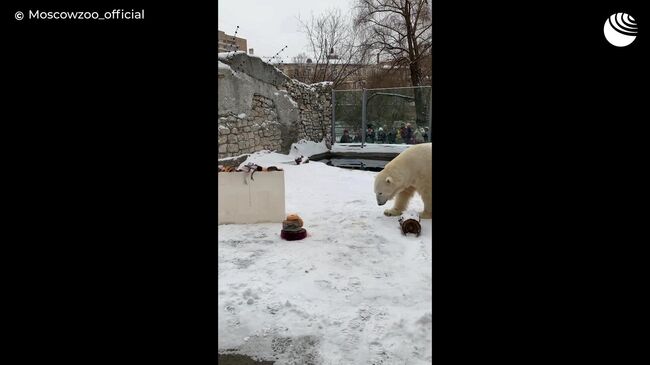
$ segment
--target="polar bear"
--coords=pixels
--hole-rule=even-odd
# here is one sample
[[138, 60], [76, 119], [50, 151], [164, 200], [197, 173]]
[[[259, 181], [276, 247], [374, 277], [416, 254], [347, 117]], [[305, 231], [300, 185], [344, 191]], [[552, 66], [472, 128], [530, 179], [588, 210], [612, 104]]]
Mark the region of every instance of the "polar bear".
[[378, 205], [383, 205], [395, 196], [395, 203], [393, 208], [385, 210], [384, 214], [388, 216], [400, 215], [407, 207], [412, 196], [416, 191], [422, 197], [424, 204], [424, 211], [419, 214], [421, 219], [430, 219], [432, 215], [432, 143], [425, 143], [411, 146], [400, 154], [386, 165], [383, 170], [375, 176], [374, 189]]

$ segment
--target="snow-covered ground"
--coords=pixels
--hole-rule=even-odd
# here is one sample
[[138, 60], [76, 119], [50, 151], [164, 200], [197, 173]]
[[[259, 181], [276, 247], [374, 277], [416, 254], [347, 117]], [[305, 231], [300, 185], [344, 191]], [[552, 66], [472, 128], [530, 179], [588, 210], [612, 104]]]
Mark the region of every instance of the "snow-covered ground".
[[[312, 161], [308, 164], [294, 165], [295, 154], [307, 156], [327, 147], [311, 142], [297, 145], [290, 156], [266, 152], [253, 154], [243, 164], [254, 162], [263, 166], [275, 165], [285, 169], [286, 203], [287, 213], [298, 213], [303, 219], [309, 237], [300, 241], [285, 241], [280, 238], [281, 224], [220, 225], [218, 245], [219, 319], [219, 350], [223, 352], [233, 351], [264, 359], [276, 361], [276, 365], [289, 364], [359, 365], [364, 364], [430, 364], [432, 356], [431, 226], [431, 220], [422, 220], [422, 233], [420, 237], [402, 235], [397, 217], [385, 217], [382, 212], [393, 203], [378, 207], [373, 192], [374, 172], [343, 169]], [[417, 194], [408, 209], [413, 211], [423, 210], [422, 202]]]

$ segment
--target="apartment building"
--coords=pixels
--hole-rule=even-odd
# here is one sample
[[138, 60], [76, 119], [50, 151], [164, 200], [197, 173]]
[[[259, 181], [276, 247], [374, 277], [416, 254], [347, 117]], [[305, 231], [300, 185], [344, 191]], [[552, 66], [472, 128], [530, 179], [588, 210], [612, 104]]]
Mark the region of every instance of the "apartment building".
[[236, 37], [229, 35], [222, 31], [218, 31], [218, 52], [222, 52], [239, 51], [247, 52], [248, 48], [247, 47], [247, 40], [243, 38]]

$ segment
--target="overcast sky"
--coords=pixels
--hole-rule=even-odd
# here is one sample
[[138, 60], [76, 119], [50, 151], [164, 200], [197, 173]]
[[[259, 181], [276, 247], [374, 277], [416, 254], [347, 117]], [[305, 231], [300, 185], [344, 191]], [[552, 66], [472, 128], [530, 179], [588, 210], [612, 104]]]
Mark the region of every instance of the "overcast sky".
[[296, 18], [299, 14], [302, 19], [308, 19], [312, 12], [316, 15], [332, 8], [340, 8], [344, 14], [349, 12], [355, 0], [274, 0], [218, 0], [218, 28], [228, 34], [233, 35], [237, 26], [239, 26], [238, 37], [246, 38], [248, 48], [253, 48], [255, 56], [273, 56], [287, 44], [287, 49], [281, 53], [283, 62], [291, 62], [291, 58], [301, 52], [309, 53], [305, 34], [299, 32], [299, 26]]

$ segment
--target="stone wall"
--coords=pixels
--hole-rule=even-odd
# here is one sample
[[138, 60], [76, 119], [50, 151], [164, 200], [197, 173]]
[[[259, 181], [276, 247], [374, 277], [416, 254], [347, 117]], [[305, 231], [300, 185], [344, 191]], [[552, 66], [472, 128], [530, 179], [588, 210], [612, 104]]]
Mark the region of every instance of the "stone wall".
[[287, 154], [292, 143], [303, 139], [319, 142], [325, 139], [330, 142], [331, 134], [331, 83], [321, 83], [309, 85], [290, 79], [276, 68], [256, 57], [241, 53], [219, 54], [219, 77], [218, 81], [219, 95], [218, 125], [219, 159], [264, 150], [274, 150]]
[[252, 105], [253, 107], [250, 115], [244, 114], [236, 115], [232, 113], [219, 117], [218, 139], [219, 147], [219, 156], [220, 158], [240, 155], [262, 150], [281, 150], [281, 132], [274, 104], [272, 100], [254, 93]]
[[331, 138], [331, 118], [332, 114], [331, 105], [331, 87], [327, 84], [321, 84], [307, 85], [296, 82], [287, 82], [285, 86], [293, 100], [297, 101], [299, 113], [298, 119], [294, 126], [297, 130], [297, 134], [292, 143], [302, 139], [318, 142]]

